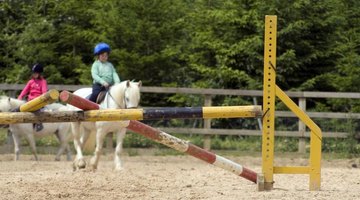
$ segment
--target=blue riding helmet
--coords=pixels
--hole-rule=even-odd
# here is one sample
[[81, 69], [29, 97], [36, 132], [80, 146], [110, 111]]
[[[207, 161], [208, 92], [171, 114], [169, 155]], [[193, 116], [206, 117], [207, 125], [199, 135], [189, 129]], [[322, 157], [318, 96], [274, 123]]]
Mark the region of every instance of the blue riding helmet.
[[104, 42], [100, 43], [99, 43], [95, 46], [94, 51], [94, 55], [98, 55], [104, 52], [108, 52], [109, 53], [111, 51], [110, 46], [106, 43], [102, 43]]
[[43, 71], [43, 66], [40, 64], [39, 63], [35, 64], [32, 68], [32, 72], [35, 73], [42, 73]]

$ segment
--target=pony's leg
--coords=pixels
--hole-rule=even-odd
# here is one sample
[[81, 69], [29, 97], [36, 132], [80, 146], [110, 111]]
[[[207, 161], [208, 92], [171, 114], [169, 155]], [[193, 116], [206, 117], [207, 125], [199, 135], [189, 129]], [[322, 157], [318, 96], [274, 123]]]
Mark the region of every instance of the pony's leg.
[[117, 144], [115, 150], [114, 158], [115, 170], [120, 171], [118, 170], [122, 170], [122, 165], [120, 157], [121, 151], [122, 153], [123, 140], [125, 136], [126, 132], [126, 128], [122, 128], [115, 134], [117, 134], [116, 136]]
[[69, 123], [65, 123], [63, 124], [62, 135], [63, 141], [66, 145], [65, 148], [66, 153], [66, 157], [67, 161], [71, 161], [72, 157], [72, 153], [70, 147], [69, 142], [71, 138], [69, 132], [70, 134], [71, 124]]
[[76, 122], [72, 123], [71, 122], [71, 127], [73, 136], [74, 146], [77, 154], [75, 159], [73, 163], [73, 168], [74, 170], [84, 168], [86, 167], [86, 163], [83, 157], [81, 146], [80, 137], [81, 133], [80, 132], [80, 123]]
[[85, 144], [87, 141], [89, 137], [92, 132], [93, 131], [84, 131], [86, 130], [82, 127], [80, 128], [82, 128], [81, 132], [82, 132], [80, 139], [81, 145], [81, 149], [83, 149]]
[[30, 133], [26, 133], [25, 135], [28, 141], [31, 148], [31, 150], [33, 154], [36, 161], [38, 161], [38, 157], [37, 154], [35, 141], [34, 136], [32, 130]]
[[15, 156], [14, 159], [15, 161], [19, 160], [20, 148], [20, 139], [18, 134], [14, 132], [13, 131], [12, 135], [14, 143], [14, 152]]
[[68, 123], [63, 123], [58, 126], [58, 130], [55, 134], [57, 137], [59, 141], [60, 145], [59, 149], [55, 158], [56, 161], [60, 161], [61, 156], [66, 150], [67, 154], [67, 159], [68, 161], [71, 160], [71, 154], [68, 142], [69, 142], [68, 139], [69, 138], [68, 135], [70, 127], [70, 124]]
[[98, 128], [96, 134], [96, 146], [95, 150], [94, 155], [91, 159], [90, 161], [90, 165], [92, 168], [92, 170], [96, 170], [97, 168], [98, 163], [101, 153], [103, 145], [104, 139], [105, 135], [106, 137], [107, 132], [105, 132], [102, 128]]
[[70, 145], [68, 144], [66, 144], [66, 150], [65, 148], [66, 152], [66, 155], [67, 161], [71, 161], [72, 159], [72, 153], [70, 147]]
[[60, 161], [61, 157], [61, 156], [65, 150], [66, 146], [66, 144], [67, 143], [63, 142], [63, 138], [62, 137], [60, 131], [56, 132], [55, 134], [60, 144], [60, 146], [57, 153], [55, 157], [55, 161]]

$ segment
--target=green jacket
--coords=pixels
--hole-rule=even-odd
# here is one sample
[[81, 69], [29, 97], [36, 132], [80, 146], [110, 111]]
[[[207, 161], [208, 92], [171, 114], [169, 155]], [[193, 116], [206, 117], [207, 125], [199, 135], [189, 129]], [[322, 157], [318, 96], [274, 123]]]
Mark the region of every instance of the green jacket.
[[91, 69], [91, 73], [93, 78], [93, 83], [98, 83], [102, 85], [106, 82], [111, 85], [115, 84], [116, 83], [120, 83], [120, 79], [113, 65], [109, 62], [102, 62], [98, 60], [96, 60], [93, 64]]

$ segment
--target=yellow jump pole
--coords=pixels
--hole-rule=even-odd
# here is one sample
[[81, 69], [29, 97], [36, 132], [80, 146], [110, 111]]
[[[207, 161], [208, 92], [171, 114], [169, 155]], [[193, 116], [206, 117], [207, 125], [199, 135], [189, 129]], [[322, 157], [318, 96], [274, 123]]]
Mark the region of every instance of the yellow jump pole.
[[47, 122], [66, 122], [89, 121], [113, 121], [130, 120], [165, 119], [203, 118], [241, 118], [239, 117], [248, 118], [258, 117], [261, 116], [261, 106], [228, 106], [224, 107], [217, 107], [211, 108], [207, 107], [191, 108], [173, 108], [151, 109], [107, 109], [101, 110], [79, 111], [40, 112], [35, 113], [27, 112], [0, 112], [0, 124], [28, 123]]
[[58, 99], [59, 95], [59, 93], [57, 90], [53, 89], [51, 90], [50, 90], [46, 93], [26, 103], [22, 105], [17, 109], [14, 111], [23, 112], [31, 112], [36, 111], [48, 104], [50, 104], [54, 102]]

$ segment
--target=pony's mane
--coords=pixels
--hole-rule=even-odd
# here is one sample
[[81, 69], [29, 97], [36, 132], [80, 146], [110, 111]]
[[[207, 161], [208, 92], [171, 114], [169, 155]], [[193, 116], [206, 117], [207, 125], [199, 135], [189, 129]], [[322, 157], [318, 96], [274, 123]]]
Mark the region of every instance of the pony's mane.
[[123, 92], [126, 88], [126, 82], [128, 81], [122, 81], [122, 82], [115, 84], [112, 86], [113, 90], [118, 91], [121, 93], [123, 93]]
[[117, 84], [114, 84], [111, 88], [111, 90], [113, 97], [117, 99], [116, 101], [119, 102], [121, 102], [121, 105], [124, 100], [124, 96], [122, 95], [125, 91], [126, 87], [126, 82], [128, 81], [123, 81]]

